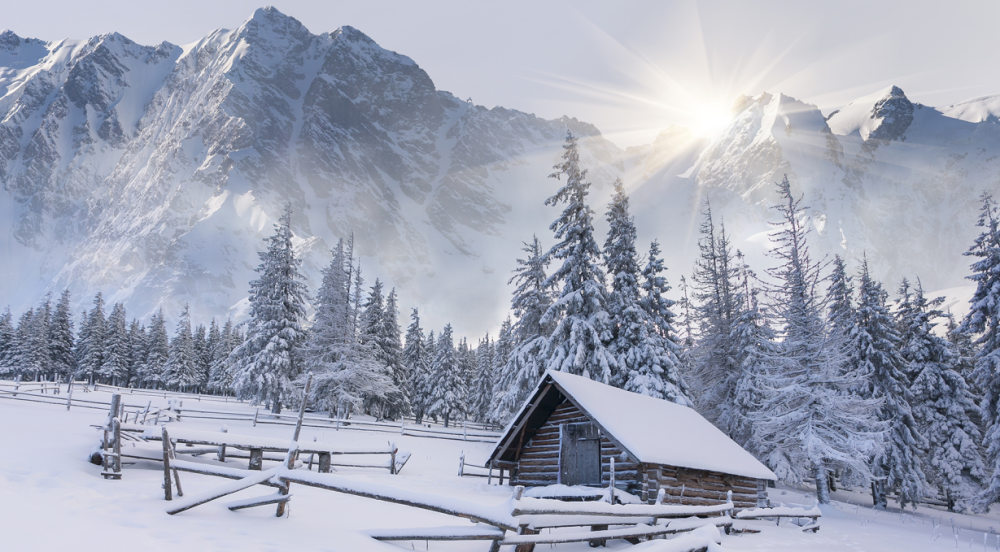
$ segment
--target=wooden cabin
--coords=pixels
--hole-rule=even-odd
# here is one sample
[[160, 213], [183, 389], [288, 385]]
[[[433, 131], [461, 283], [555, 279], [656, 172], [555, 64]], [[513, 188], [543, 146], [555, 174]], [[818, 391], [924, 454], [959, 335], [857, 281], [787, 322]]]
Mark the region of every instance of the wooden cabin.
[[661, 488], [666, 492], [664, 504], [709, 505], [724, 502], [730, 490], [737, 508], [765, 507], [767, 482], [776, 479], [774, 473], [694, 410], [686, 406], [618, 389], [583, 377], [561, 372], [548, 371], [502, 435], [488, 460], [511, 470], [510, 484], [534, 487], [562, 484], [607, 487], [611, 479], [610, 466], [614, 457], [615, 487], [653, 502]]

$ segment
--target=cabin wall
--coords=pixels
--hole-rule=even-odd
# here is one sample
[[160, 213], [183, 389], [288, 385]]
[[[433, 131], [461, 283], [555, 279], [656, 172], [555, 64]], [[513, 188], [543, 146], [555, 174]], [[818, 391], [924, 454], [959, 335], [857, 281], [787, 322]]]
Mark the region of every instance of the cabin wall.
[[[511, 484], [530, 487], [556, 484], [559, 467], [559, 425], [592, 421], [568, 400], [564, 399], [556, 408], [551, 415], [522, 449], [518, 461], [518, 472]], [[637, 489], [640, 476], [637, 463], [621, 460], [622, 451], [604, 435], [601, 441], [602, 471], [603, 486], [607, 486], [610, 478], [610, 459], [615, 456], [616, 464], [615, 469], [616, 487], [631, 490]]]
[[650, 502], [654, 501], [660, 488], [665, 489], [664, 504], [702, 505], [714, 505], [727, 500], [727, 491], [732, 491], [734, 506], [739, 509], [757, 507], [761, 493], [766, 501], [766, 487], [762, 484], [762, 480], [707, 471], [652, 464], [642, 465], [648, 478], [649, 498]]

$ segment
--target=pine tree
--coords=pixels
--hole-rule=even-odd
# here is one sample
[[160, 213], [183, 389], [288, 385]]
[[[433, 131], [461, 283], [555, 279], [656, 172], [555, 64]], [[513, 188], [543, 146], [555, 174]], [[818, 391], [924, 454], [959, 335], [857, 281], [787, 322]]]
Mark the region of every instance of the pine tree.
[[74, 345], [73, 326], [70, 308], [70, 293], [67, 288], [62, 294], [52, 314], [49, 326], [49, 349], [50, 367], [54, 375], [58, 377], [64, 377], [73, 373], [77, 369], [73, 353]]
[[781, 229], [772, 235], [773, 248], [770, 253], [782, 264], [767, 271], [777, 284], [769, 292], [775, 326], [780, 327], [780, 346], [770, 368], [759, 379], [761, 399], [759, 411], [753, 418], [755, 450], [781, 479], [794, 484], [812, 478], [816, 483], [817, 501], [829, 504], [828, 472], [837, 468], [861, 478], [870, 479], [871, 472], [868, 459], [880, 453], [885, 425], [875, 421], [875, 415], [881, 399], [861, 399], [850, 391], [861, 382], [856, 372], [841, 373], [844, 353], [840, 342], [831, 338], [823, 317], [826, 306], [818, 295], [817, 286], [820, 279], [820, 267], [811, 260], [808, 249], [804, 206], [792, 195], [787, 177], [777, 186], [782, 201], [776, 207], [782, 220], [774, 225]]
[[854, 308], [852, 304], [852, 297], [854, 293], [852, 279], [847, 273], [845, 261], [837, 254], [832, 263], [832, 271], [829, 277], [829, 284], [826, 295], [826, 301], [828, 306], [827, 317], [832, 332], [846, 339], [855, 325]]
[[[363, 285], [360, 267], [354, 272], [353, 263], [341, 240], [334, 251], [331, 263], [323, 272], [323, 281], [317, 293], [316, 315], [306, 343], [302, 346], [302, 356], [306, 365], [316, 376], [313, 395], [319, 406], [328, 408], [332, 417], [335, 412], [345, 413], [354, 408], [361, 408], [366, 401], [382, 404], [386, 395], [399, 394], [385, 368], [377, 361], [375, 344], [371, 340], [363, 341], [356, 329], [357, 313], [360, 308], [360, 291]], [[352, 275], [355, 294], [351, 297]]]
[[126, 312], [123, 303], [116, 303], [106, 322], [103, 342], [104, 348], [102, 355], [101, 367], [99, 372], [103, 379], [110, 382], [114, 385], [122, 385], [127, 383], [129, 355], [131, 347], [128, 336]]
[[474, 389], [477, 363], [475, 357], [475, 352], [468, 344], [467, 339], [463, 337], [459, 342], [456, 352], [456, 360], [458, 364], [458, 372], [463, 384], [464, 393], [460, 398], [461, 410], [467, 417], [471, 410], [471, 404], [469, 392]]
[[911, 388], [913, 396], [913, 415], [920, 433], [928, 439], [929, 447], [923, 464], [927, 471], [928, 482], [942, 490], [947, 499], [950, 510], [966, 511], [983, 486], [987, 473], [979, 443], [982, 436], [974, 420], [977, 408], [966, 381], [955, 369], [958, 359], [949, 342], [933, 333], [935, 323], [931, 321], [944, 315], [936, 308], [944, 299], [927, 300], [919, 282], [912, 297], [904, 279], [902, 304], [907, 306], [896, 310], [896, 319], [903, 339], [901, 345], [902, 356], [907, 365], [905, 372], [915, 376]]
[[488, 334], [480, 341], [475, 353], [477, 365], [476, 371], [477, 375], [473, 387], [471, 410], [470, 414], [473, 419], [481, 423], [490, 423], [490, 416], [493, 403], [495, 377], [494, 347]]
[[158, 309], [151, 318], [144, 363], [140, 370], [140, 379], [144, 387], [157, 388], [165, 384], [164, 376], [170, 351], [168, 334], [162, 309]]
[[407, 387], [412, 410], [418, 424], [422, 421], [423, 416], [429, 404], [426, 392], [428, 373], [429, 352], [425, 347], [423, 329], [421, 328], [418, 310], [413, 308], [411, 314], [411, 322], [406, 331], [403, 353], [403, 363], [409, 376]]
[[983, 229], [966, 255], [977, 259], [971, 266], [973, 274], [966, 277], [976, 283], [976, 289], [970, 301], [971, 309], [964, 319], [958, 332], [976, 336], [972, 342], [975, 349], [975, 365], [973, 375], [983, 394], [980, 406], [982, 418], [986, 428], [984, 440], [989, 474], [987, 486], [978, 499], [977, 509], [984, 510], [991, 504], [1000, 500], [1000, 210], [991, 195], [985, 194], [982, 198], [983, 204], [977, 226]]
[[128, 386], [140, 387], [142, 385], [141, 378], [141, 371], [146, 361], [147, 351], [147, 338], [145, 327], [140, 325], [137, 319], [134, 318], [129, 328], [129, 339], [130, 349], [129, 353], [127, 382]]
[[212, 359], [210, 368], [209, 389], [217, 393], [228, 394], [232, 388], [232, 373], [230, 369], [229, 356], [232, 351], [236, 347], [237, 339], [231, 320], [227, 320], [220, 333], [219, 337], [212, 350]]
[[[617, 387], [624, 387], [627, 379], [638, 376], [640, 367], [624, 364], [627, 358], [634, 357], [632, 349], [639, 346], [639, 333], [646, 325], [645, 311], [639, 307], [639, 263], [635, 245], [637, 236], [634, 220], [629, 211], [629, 197], [625, 192], [623, 183], [619, 177], [614, 183], [614, 192], [605, 217], [609, 224], [609, 231], [604, 247], [604, 260], [611, 283], [611, 290], [607, 295], [606, 305], [611, 329], [610, 351], [616, 356], [617, 368], [612, 375], [610, 383]], [[643, 374], [644, 379], [649, 379], [649, 374]]]
[[51, 308], [51, 295], [47, 294], [42, 303], [36, 311], [32, 321], [32, 326], [29, 345], [25, 355], [26, 367], [31, 376], [37, 379], [51, 373], [49, 347]]
[[431, 409], [436, 400], [434, 395], [436, 382], [435, 375], [435, 362], [437, 354], [437, 340], [432, 329], [426, 336], [423, 348], [426, 354], [426, 359], [423, 369], [423, 376], [417, 380], [421, 386], [415, 390], [423, 399], [425, 407], [422, 412], [422, 416], [417, 418], [417, 423], [421, 423], [424, 415], [433, 418], [436, 423], [437, 419], [437, 413]]
[[405, 410], [407, 403], [401, 389], [395, 385], [393, 364], [399, 362], [398, 353], [398, 328], [394, 316], [391, 324], [396, 326], [396, 334], [394, 340], [387, 332], [388, 326], [385, 300], [382, 283], [377, 278], [364, 305], [360, 320], [360, 333], [361, 345], [373, 352], [377, 366], [378, 378], [393, 381], [393, 385], [380, 389], [378, 393], [365, 393], [364, 408], [378, 419], [398, 416]]
[[432, 392], [432, 402], [428, 409], [428, 414], [443, 417], [445, 427], [449, 427], [449, 422], [458, 418], [462, 415], [466, 390], [460, 367], [453, 342], [452, 327], [448, 323], [437, 340], [434, 359], [431, 370]]
[[8, 306], [0, 316], [0, 376], [7, 377], [12, 377], [14, 370], [14, 362], [16, 354], [16, 331], [12, 322], [12, 315]]
[[396, 288], [392, 288], [387, 296], [382, 319], [382, 325], [378, 337], [378, 347], [381, 352], [382, 359], [388, 368], [393, 382], [398, 392], [394, 392], [386, 413], [389, 418], [396, 419], [411, 411], [410, 400], [406, 391], [409, 386], [409, 373], [403, 361], [402, 346], [400, 339], [400, 329], [398, 321], [399, 314], [397, 302]]
[[174, 338], [170, 342], [169, 354], [163, 373], [163, 380], [166, 387], [174, 390], [189, 391], [197, 385], [199, 376], [193, 337], [190, 320], [189, 308], [186, 304], [177, 325]]
[[77, 344], [78, 372], [89, 379], [90, 383], [94, 383], [94, 378], [98, 375], [103, 364], [103, 354], [105, 349], [104, 338], [106, 334], [106, 318], [104, 310], [104, 303], [102, 294], [98, 291], [94, 300], [94, 308], [86, 315]]
[[560, 179], [564, 174], [566, 178], [564, 185], [544, 203], [549, 206], [566, 205], [560, 216], [550, 227], [558, 241], [545, 256], [563, 263], [547, 280], [545, 288], [561, 287], [559, 298], [550, 306], [540, 321], [543, 326], [554, 325], [545, 349], [546, 369], [565, 371], [607, 383], [611, 382], [617, 367], [616, 358], [605, 346], [612, 338], [609, 316], [606, 307], [607, 300], [603, 272], [600, 267], [601, 251], [593, 235], [593, 212], [586, 203], [590, 183], [585, 181], [586, 171], [580, 168], [577, 139], [568, 131], [564, 147], [563, 162], [554, 166], [556, 170], [550, 177]]
[[[890, 430], [886, 436], [884, 453], [874, 458], [874, 476], [884, 479], [884, 486], [897, 490], [900, 506], [914, 503], [926, 494], [926, 479], [919, 461], [928, 445], [917, 428], [911, 409], [913, 398], [909, 388], [910, 382], [903, 370], [905, 363], [899, 353], [900, 338], [885, 303], [885, 294], [880, 284], [870, 276], [865, 258], [859, 277], [859, 297], [855, 326], [851, 333], [849, 347], [851, 364], [854, 370], [866, 377], [859, 391], [862, 397], [883, 400], [877, 419], [889, 423]], [[885, 502], [883, 493], [879, 491], [878, 501]]]
[[736, 401], [736, 386], [742, 374], [737, 346], [733, 340], [735, 320], [740, 316], [739, 310], [745, 301], [740, 292], [738, 267], [724, 226], [716, 228], [710, 206], [706, 201], [703, 212], [704, 220], [700, 227], [699, 254], [693, 276], [695, 305], [694, 316], [697, 326], [697, 337], [691, 360], [692, 383], [695, 388], [700, 412], [728, 435], [735, 436], [742, 421], [734, 408]]
[[548, 260], [536, 235], [530, 243], [525, 242], [522, 251], [527, 253], [526, 259], [517, 259], [519, 267], [514, 270], [514, 275], [507, 283], [517, 285], [512, 298], [512, 307], [518, 323], [511, 325], [508, 318], [508, 332], [500, 336], [505, 342], [497, 344], [503, 348], [495, 356], [499, 370], [497, 387], [500, 391], [492, 408], [491, 419], [504, 422], [519, 410], [527, 396], [540, 379], [545, 369], [545, 352], [552, 329], [551, 324], [543, 324], [542, 320], [551, 305], [550, 286], [545, 271]]
[[732, 423], [730, 429], [730, 436], [738, 443], [751, 452], [758, 453], [758, 448], [753, 440], [755, 420], [761, 415], [760, 406], [767, 396], [762, 392], [768, 372], [774, 369], [774, 360], [780, 355], [775, 340], [775, 333], [769, 324], [764, 311], [758, 303], [759, 290], [753, 287], [751, 283], [756, 278], [746, 265], [741, 254], [736, 256], [740, 262], [740, 268], [742, 292], [741, 296], [745, 302], [732, 326], [732, 339], [739, 363], [740, 373], [735, 386]]
[[258, 254], [262, 262], [256, 270], [260, 277], [252, 282], [249, 299], [251, 307], [247, 339], [233, 351], [234, 385], [240, 397], [270, 402], [273, 412], [280, 413], [283, 401], [293, 393], [293, 382], [302, 371], [296, 352], [307, 336], [302, 324], [306, 317], [305, 307], [307, 294], [299, 272], [300, 260], [296, 258], [292, 247], [291, 206], [287, 205], [275, 229], [275, 234], [265, 240], [269, 250]]
[[33, 323], [36, 315], [33, 308], [21, 314], [14, 335], [14, 350], [11, 374], [15, 379], [25, 380], [31, 378], [33, 374], [31, 362], [32, 353], [31, 349], [32, 345]]

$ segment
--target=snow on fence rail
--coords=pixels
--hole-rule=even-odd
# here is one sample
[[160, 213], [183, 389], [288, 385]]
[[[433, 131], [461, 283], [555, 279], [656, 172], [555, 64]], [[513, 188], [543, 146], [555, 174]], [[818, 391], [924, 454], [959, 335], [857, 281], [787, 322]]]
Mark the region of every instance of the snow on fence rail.
[[[234, 421], [249, 421], [255, 424], [294, 426], [296, 417], [292, 415], [267, 413], [263, 414], [257, 409], [255, 413], [217, 410], [202, 408], [184, 408], [180, 406], [181, 400], [223, 403], [222, 397], [208, 395], [200, 395], [167, 391], [126, 388], [98, 384], [93, 387], [108, 391], [119, 391], [123, 397], [144, 396], [179, 399], [173, 407], [146, 409], [149, 405], [135, 404], [124, 404], [134, 423], [136, 410], [142, 409], [145, 415], [145, 423], [158, 424], [163, 416], [179, 420], [183, 417], [205, 420]], [[500, 437], [500, 433], [481, 429], [469, 429], [470, 427], [481, 428], [482, 424], [463, 424], [462, 428], [427, 428], [414, 423], [370, 421], [312, 416], [305, 416], [303, 423], [304, 427], [357, 431], [392, 433], [415, 437], [460, 440], [472, 442], [494, 442]], [[0, 380], [0, 398], [52, 404], [72, 405], [84, 408], [105, 410], [110, 405], [109, 401], [89, 400], [72, 397], [72, 387], [90, 392], [87, 382], [75, 382], [69, 391], [67, 399], [58, 398], [53, 394], [46, 394], [43, 389], [58, 393], [60, 382], [20, 382]], [[228, 397], [228, 404], [245, 404]], [[123, 412], [122, 423], [128, 422]]]

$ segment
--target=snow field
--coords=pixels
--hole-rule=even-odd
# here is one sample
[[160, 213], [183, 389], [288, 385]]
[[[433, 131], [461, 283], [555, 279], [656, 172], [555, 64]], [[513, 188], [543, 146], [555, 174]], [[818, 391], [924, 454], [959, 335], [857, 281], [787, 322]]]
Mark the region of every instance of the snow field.
[[[130, 545], [145, 550], [249, 550], [390, 551], [394, 550], [487, 551], [488, 542], [377, 542], [362, 534], [364, 530], [421, 527], [460, 526], [469, 522], [443, 514], [292, 484], [288, 518], [275, 519], [273, 505], [231, 513], [224, 505], [232, 501], [270, 494], [274, 491], [258, 486], [174, 516], [165, 514], [160, 463], [141, 461], [125, 467], [122, 481], [105, 481], [100, 475], [101, 468], [86, 461], [98, 441], [100, 432], [89, 426], [104, 423], [106, 411], [24, 402], [0, 399], [0, 440], [5, 454], [0, 454], [0, 549], [13, 551], [104, 550]], [[917, 511], [872, 511], [868, 492], [840, 490], [833, 494], [834, 503], [823, 509], [819, 533], [804, 533], [791, 521], [737, 521], [733, 527], [759, 529], [762, 533], [723, 535], [720, 550], [787, 551], [918, 551], [955, 550], [958, 535], [958, 550], [998, 550], [997, 535], [989, 532], [1000, 527], [1000, 515], [952, 515], [938, 508], [923, 506]], [[482, 463], [492, 444], [402, 436], [393, 434], [303, 427], [301, 443], [314, 440], [345, 447], [385, 446], [389, 441], [414, 454], [399, 476], [388, 475], [388, 470], [341, 468], [336, 473], [361, 482], [375, 483], [493, 506], [507, 502], [510, 488], [485, 485], [485, 478], [457, 478], [458, 456], [464, 451], [468, 463]], [[224, 423], [231, 433], [290, 440], [292, 427], [259, 424], [255, 429], [251, 422], [184, 419], [167, 427], [218, 432]], [[814, 503], [809, 489], [771, 489], [772, 504], [809, 507]], [[223, 485], [226, 480], [182, 472], [181, 481], [186, 495], [196, 495]], [[211, 409], [253, 413], [247, 404], [201, 401]], [[166, 406], [167, 399], [124, 394], [126, 405], [153, 400], [153, 406]], [[591, 549], [585, 542], [548, 547], [560, 552], [580, 552]], [[109, 401], [109, 392], [85, 393], [75, 388], [74, 397]], [[608, 542], [608, 550], [632, 550], [633, 546], [621, 540]], [[652, 542], [634, 550], [670, 550], [666, 543]], [[245, 470], [246, 459], [230, 459], [226, 465]], [[184, 405], [194, 408], [196, 397], [184, 398]], [[987, 548], [983, 548], [983, 533], [988, 534]], [[265, 461], [265, 470], [277, 464]]]

